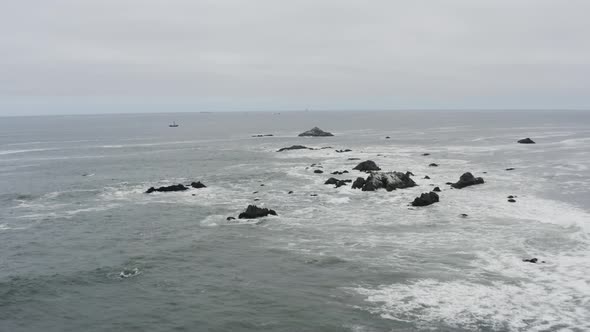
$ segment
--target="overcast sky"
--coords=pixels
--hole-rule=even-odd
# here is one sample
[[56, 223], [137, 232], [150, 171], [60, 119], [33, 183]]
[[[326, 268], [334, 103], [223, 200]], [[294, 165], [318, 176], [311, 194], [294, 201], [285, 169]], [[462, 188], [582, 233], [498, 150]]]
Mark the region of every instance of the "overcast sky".
[[0, 115], [145, 111], [186, 111], [304, 109], [427, 109], [543, 108], [547, 109], [590, 108], [590, 0], [201, 0], [0, 0]]

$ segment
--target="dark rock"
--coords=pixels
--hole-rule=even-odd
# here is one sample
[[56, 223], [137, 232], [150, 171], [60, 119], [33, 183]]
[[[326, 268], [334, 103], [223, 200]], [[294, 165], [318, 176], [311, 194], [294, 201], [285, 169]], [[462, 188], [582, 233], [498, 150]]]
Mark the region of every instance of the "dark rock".
[[293, 194], [294, 192], [293, 191], [289, 191], [288, 194]]
[[388, 191], [416, 186], [416, 184], [407, 174], [400, 172], [376, 172], [369, 175], [368, 177], [360, 187], [362, 181], [359, 180], [360, 178], [355, 181], [353, 185], [353, 189], [360, 188], [364, 191], [374, 191], [382, 188]]
[[360, 158], [348, 158], [349, 161], [353, 161], [360, 160]]
[[334, 175], [342, 175], [348, 173], [350, 173], [346, 170], [342, 171], [335, 171], [330, 174]]
[[237, 219], [234, 217], [227, 217], [226, 220], [229, 221]]
[[354, 170], [357, 170], [365, 172], [373, 171], [377, 171], [382, 170], [376, 164], [376, 163], [370, 160], [368, 160], [361, 163], [359, 163], [355, 168], [354, 166]]
[[261, 199], [256, 198], [254, 199], [252, 200], [254, 201], [259, 201]]
[[423, 153], [422, 156], [428, 156], [431, 154], [429, 153]]
[[344, 186], [348, 183], [352, 182], [352, 180], [341, 180], [334, 178], [330, 178], [323, 184], [330, 185], [335, 185], [336, 188], [340, 188], [338, 187]]
[[481, 173], [486, 174], [488, 173], [485, 171]]
[[352, 189], [362, 189], [366, 182], [364, 178], [360, 177], [359, 177], [353, 182], [352, 187]]
[[460, 189], [468, 186], [480, 184], [483, 184], [484, 182], [483, 178], [479, 177], [475, 177], [469, 172], [467, 172], [462, 175], [461, 176], [459, 181], [451, 185], [454, 188]]
[[319, 170], [314, 170], [314, 173], [318, 174], [322, 174], [323, 172], [324, 171], [317, 169]]
[[311, 197], [316, 197], [319, 195], [315, 194], [310, 194]]
[[459, 215], [464, 218], [468, 217], [468, 214], [463, 214], [465, 213]]
[[277, 151], [278, 152], [286, 151], [291, 150], [298, 150], [305, 149], [312, 150], [312, 149], [305, 146], [299, 145], [292, 145], [294, 146], [282, 148]]
[[332, 147], [331, 146], [327, 146], [325, 147], [321, 147], [320, 150], [327, 149], [332, 149]]
[[509, 171], [515, 170], [515, 168], [507, 168], [504, 170]]
[[152, 187], [147, 190], [146, 193], [149, 194], [155, 192], [170, 192], [185, 191], [189, 189], [189, 188], [181, 184], [177, 184], [179, 185], [174, 185], [161, 187], [157, 188]]
[[521, 144], [535, 144], [535, 143], [532, 139], [528, 138], [523, 139], [516, 141]]
[[429, 179], [431, 178], [427, 175], [423, 177], [425, 178], [423, 179]]
[[392, 138], [389, 136], [384, 137], [387, 139], [388, 139]]
[[202, 183], [199, 181], [197, 182], [193, 182], [191, 183], [191, 187], [198, 189], [205, 188], [207, 187]]
[[265, 186], [265, 184], [260, 184], [261, 187]]
[[412, 172], [408, 171], [407, 170], [406, 175], [410, 176], [414, 176], [414, 174]]
[[434, 192], [441, 192], [441, 190], [438, 186], [434, 188], [433, 191]]
[[449, 185], [453, 185], [453, 183], [451, 182], [447, 182], [444, 184]]
[[416, 199], [412, 202], [412, 206], [427, 206], [437, 202], [439, 202], [439, 197], [435, 192], [432, 192], [428, 193], [422, 193], [420, 197], [414, 198]]
[[260, 134], [256, 135], [252, 135], [252, 137], [271, 137], [275, 135], [272, 134]]
[[335, 152], [339, 153], [352, 152], [352, 150], [348, 149], [344, 149], [346, 150], [335, 150]]
[[237, 217], [240, 219], [252, 219], [256, 218], [265, 217], [269, 215], [277, 215], [277, 213], [273, 210], [265, 208], [260, 208], [254, 205], [249, 205], [246, 210], [246, 211], [242, 213]]
[[523, 259], [523, 262], [535, 263], [535, 265], [538, 261], [538, 259], [536, 258], [533, 258], [529, 259]]
[[429, 163], [429, 167], [438, 167], [439, 165], [435, 163], [431, 163], [430, 165]]
[[515, 200], [511, 198], [512, 199], [508, 199], [508, 202], [514, 203], [517, 201]]
[[334, 136], [332, 133], [326, 132], [317, 127], [312, 128], [312, 129], [302, 133], [297, 136], [303, 137], [306, 136], [315, 137], [319, 137]]

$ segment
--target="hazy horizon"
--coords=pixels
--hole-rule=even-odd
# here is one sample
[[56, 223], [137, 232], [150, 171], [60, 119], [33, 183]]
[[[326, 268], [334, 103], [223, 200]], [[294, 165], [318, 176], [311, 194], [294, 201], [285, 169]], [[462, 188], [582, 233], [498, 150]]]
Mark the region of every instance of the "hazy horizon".
[[445, 0], [434, 3], [421, 0], [412, 2], [375, 0], [368, 3], [349, 0], [298, 1], [294, 2], [223, 0], [219, 1], [93, 0], [86, 1], [59, 0], [51, 2], [5, 1], [0, 17], [0, 27], [7, 32], [0, 37], [0, 115], [92, 114], [96, 113], [183, 112], [188, 108], [204, 111], [386, 109], [590, 109], [590, 22], [586, 17], [590, 3], [582, 0], [559, 2], [548, 0], [495, 1]]

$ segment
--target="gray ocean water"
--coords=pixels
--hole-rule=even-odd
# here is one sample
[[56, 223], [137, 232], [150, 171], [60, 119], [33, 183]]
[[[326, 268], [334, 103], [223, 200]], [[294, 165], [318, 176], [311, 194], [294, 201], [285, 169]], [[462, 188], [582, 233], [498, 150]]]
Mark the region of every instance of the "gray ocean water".
[[[0, 118], [0, 331], [590, 331], [590, 112], [334, 112], [216, 113]], [[413, 171], [417, 187], [394, 191], [367, 192], [324, 185], [332, 171], [351, 171], [338, 179], [353, 179], [360, 175], [349, 158], [373, 159], [383, 170]], [[277, 210], [278, 216], [255, 221], [225, 221], [243, 211], [251, 203]], [[200, 180], [209, 187], [177, 193], [143, 194], [147, 188]], [[407, 204], [434, 185], [442, 187], [439, 204], [413, 209]], [[469, 171], [485, 179], [485, 184], [457, 190], [444, 184]], [[300, 138], [296, 134], [315, 126], [334, 133], [336, 137]], [[295, 144], [332, 149], [276, 152], [279, 148]], [[535, 145], [516, 144], [516, 140], [529, 136], [536, 141]], [[313, 174], [312, 163], [321, 164], [325, 174]], [[134, 277], [120, 278], [121, 271], [136, 269]], [[521, 259], [536, 257], [546, 263], [525, 263]], [[517, 195], [517, 203], [507, 203], [507, 195]], [[274, 134], [274, 137], [252, 138], [256, 134]], [[180, 124], [179, 128], [167, 128], [172, 120]], [[333, 150], [349, 148], [352, 152], [338, 153]]]

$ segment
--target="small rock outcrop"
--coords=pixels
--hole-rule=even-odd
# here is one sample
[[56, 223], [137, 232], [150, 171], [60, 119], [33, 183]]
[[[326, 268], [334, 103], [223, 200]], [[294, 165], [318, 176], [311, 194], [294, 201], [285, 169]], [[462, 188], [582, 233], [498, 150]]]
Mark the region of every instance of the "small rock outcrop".
[[277, 213], [273, 210], [265, 208], [260, 208], [255, 205], [249, 205], [246, 210], [245, 212], [239, 214], [238, 218], [241, 219], [253, 219], [263, 217], [265, 217], [269, 215], [277, 215]]
[[335, 171], [330, 174], [334, 175], [342, 175], [348, 173], [350, 173], [346, 170], [342, 171]]
[[359, 177], [353, 182], [352, 187], [352, 189], [362, 189], [365, 184], [366, 180], [364, 178], [360, 177]]
[[226, 221], [230, 221], [235, 220], [235, 217], [230, 217], [232, 216], [228, 217], [227, 216]]
[[424, 179], [431, 179], [427, 174], [425, 177], [424, 175]]
[[197, 182], [193, 182], [191, 183], [191, 187], [198, 189], [205, 188], [206, 188], [206, 185], [205, 185], [199, 181]]
[[518, 143], [523, 144], [535, 144], [535, 143], [532, 139], [528, 138], [524, 138], [526, 139], [521, 139], [517, 141]]
[[483, 178], [479, 177], [474, 177], [470, 172], [466, 172], [460, 177], [459, 181], [451, 185], [452, 187], [457, 189], [461, 189], [468, 186], [480, 184], [483, 184], [484, 182]]
[[429, 163], [429, 167], [438, 167], [439, 165], [435, 163], [431, 163], [430, 165]]
[[437, 202], [439, 202], [439, 196], [435, 192], [431, 192], [429, 193], [422, 193], [420, 197], [415, 198], [415, 200], [411, 203], [413, 207], [414, 206], [427, 206]]
[[374, 161], [368, 160], [358, 164], [357, 166], [352, 169], [362, 171], [364, 172], [377, 171], [381, 170]]
[[328, 132], [326, 132], [317, 127], [315, 127], [311, 129], [298, 135], [298, 136], [303, 137], [323, 137], [334, 136], [332, 133]]
[[321, 170], [317, 169], [313, 171], [315, 172], [313, 173], [317, 174], [321, 174], [324, 172]]
[[364, 180], [364, 183], [360, 186], [362, 182], [358, 178], [353, 185], [353, 189], [359, 188], [363, 191], [374, 191], [382, 188], [390, 191], [416, 186], [416, 184], [407, 174], [400, 172], [376, 172], [371, 174], [368, 178]]
[[433, 191], [434, 192], [441, 192], [441, 190], [438, 186], [434, 188]]
[[282, 148], [277, 151], [278, 152], [280, 152], [292, 150], [298, 150], [305, 149], [312, 150], [312, 148], [309, 148], [305, 146], [299, 145], [292, 145], [294, 146]]
[[185, 191], [190, 189], [182, 184], [176, 184], [178, 185], [165, 186], [157, 188], [153, 187], [149, 188], [145, 193], [150, 194], [154, 192], [170, 192]]

